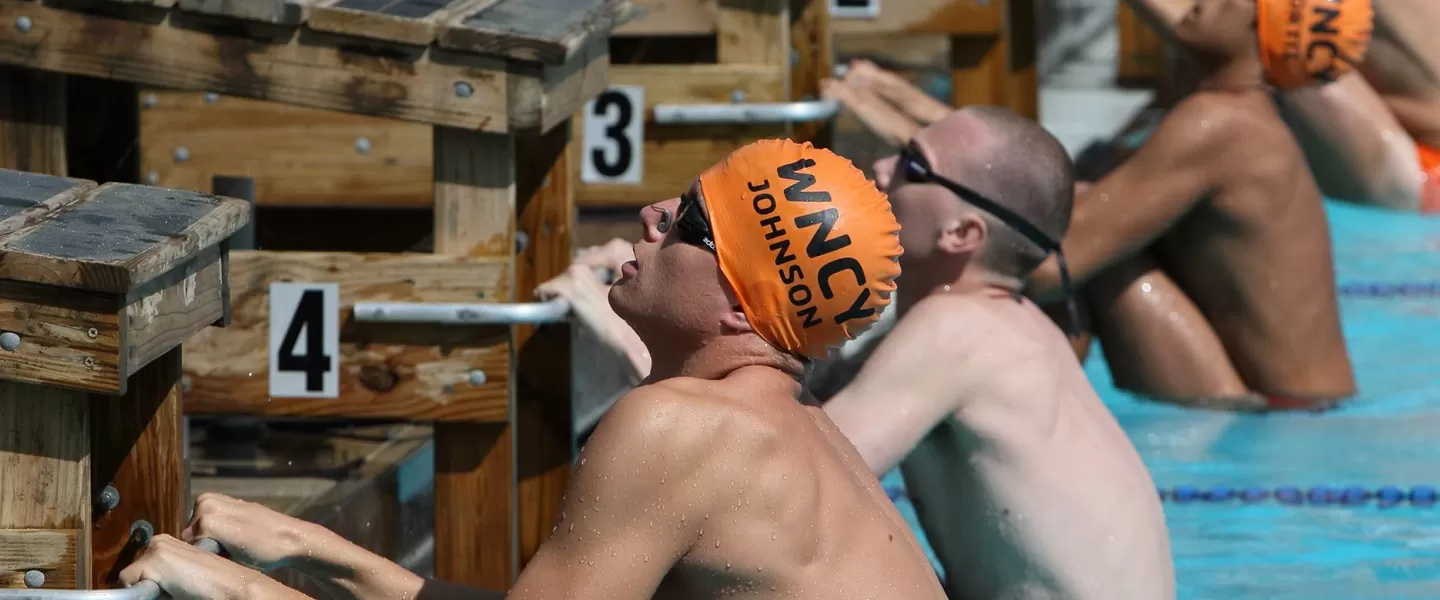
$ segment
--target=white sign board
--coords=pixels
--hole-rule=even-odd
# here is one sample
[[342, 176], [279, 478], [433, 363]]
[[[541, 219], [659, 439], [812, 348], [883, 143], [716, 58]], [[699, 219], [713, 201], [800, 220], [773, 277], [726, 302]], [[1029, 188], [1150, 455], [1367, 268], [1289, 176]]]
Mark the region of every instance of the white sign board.
[[613, 86], [586, 103], [584, 110], [583, 153], [581, 179], [583, 183], [622, 184], [640, 184], [643, 179], [644, 122], [645, 116], [644, 87], [639, 86]]
[[339, 292], [337, 284], [296, 283], [271, 283], [269, 293], [269, 391], [270, 397], [338, 398], [339, 322]]
[[830, 0], [830, 16], [841, 18], [875, 18], [880, 15], [879, 0]]

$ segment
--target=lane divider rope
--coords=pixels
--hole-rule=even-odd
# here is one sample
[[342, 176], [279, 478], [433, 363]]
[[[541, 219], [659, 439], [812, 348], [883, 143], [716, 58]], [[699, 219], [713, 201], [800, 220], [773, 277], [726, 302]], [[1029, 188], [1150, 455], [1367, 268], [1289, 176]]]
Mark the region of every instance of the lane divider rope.
[[1286, 505], [1336, 505], [1355, 506], [1364, 505], [1373, 499], [1381, 509], [1407, 503], [1419, 507], [1433, 507], [1437, 501], [1437, 492], [1435, 487], [1428, 485], [1417, 485], [1407, 490], [1397, 486], [1383, 486], [1373, 490], [1357, 485], [1340, 487], [1328, 486], [1316, 486], [1303, 490], [1296, 486], [1278, 486], [1272, 490], [1254, 486], [1238, 488], [1221, 484], [1204, 488], [1197, 486], [1182, 485], [1171, 488], [1156, 488], [1162, 501], [1179, 504], [1192, 503], [1220, 504], [1235, 501], [1244, 504], [1253, 504], [1273, 500]]
[[1338, 286], [1340, 296], [1377, 298], [1396, 297], [1440, 297], [1440, 281], [1418, 282], [1366, 282], [1361, 281], [1344, 283]]

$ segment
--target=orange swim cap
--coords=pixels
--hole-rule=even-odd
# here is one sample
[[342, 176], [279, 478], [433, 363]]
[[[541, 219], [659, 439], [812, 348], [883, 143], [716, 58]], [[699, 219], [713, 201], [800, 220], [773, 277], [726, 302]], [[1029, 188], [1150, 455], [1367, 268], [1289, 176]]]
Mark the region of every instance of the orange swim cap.
[[1352, 71], [1365, 55], [1371, 38], [1373, 15], [1371, 0], [1257, 0], [1257, 31], [1261, 57], [1267, 78], [1272, 85], [1287, 90], [1319, 83], [1329, 83]]
[[701, 192], [708, 210], [720, 268], [737, 295], [745, 315], [757, 333], [775, 347], [810, 358], [825, 358], [830, 347], [859, 335], [879, 318], [879, 311], [889, 304], [900, 269], [899, 225], [891, 211], [888, 198], [848, 160], [823, 149], [786, 140], [760, 140], [739, 149], [700, 175]]

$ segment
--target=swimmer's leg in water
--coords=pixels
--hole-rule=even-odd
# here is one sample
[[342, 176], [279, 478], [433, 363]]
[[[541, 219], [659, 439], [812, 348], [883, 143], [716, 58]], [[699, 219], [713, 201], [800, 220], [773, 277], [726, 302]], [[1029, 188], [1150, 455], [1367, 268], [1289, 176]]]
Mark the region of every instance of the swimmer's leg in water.
[[1415, 212], [1420, 207], [1422, 178], [1414, 140], [1404, 129], [1376, 91], [1357, 73], [1349, 73], [1333, 84], [1299, 89], [1277, 94], [1277, 107], [1304, 151], [1307, 161], [1319, 187], [1326, 196], [1353, 202]]
[[1083, 289], [1092, 309], [1093, 326], [1117, 387], [1135, 393], [1178, 404], [1237, 410], [1262, 410], [1266, 405], [1263, 398], [1250, 392], [1232, 363], [1219, 338], [1200, 310], [1149, 255], [1142, 254], [1111, 267], [1092, 278]]

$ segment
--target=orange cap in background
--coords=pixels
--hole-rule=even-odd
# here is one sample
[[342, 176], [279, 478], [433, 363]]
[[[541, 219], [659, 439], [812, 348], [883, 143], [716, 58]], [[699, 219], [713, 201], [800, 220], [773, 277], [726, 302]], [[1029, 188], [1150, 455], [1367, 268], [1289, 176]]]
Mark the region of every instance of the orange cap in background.
[[885, 194], [848, 160], [823, 149], [786, 140], [760, 140], [739, 149], [700, 175], [701, 192], [708, 212], [721, 271], [734, 290], [750, 324], [761, 337], [782, 350], [814, 359], [825, 357], [831, 347], [853, 338], [873, 324], [890, 301], [900, 269], [899, 227]]
[[1364, 58], [1370, 42], [1373, 24], [1373, 11], [1371, 0], [1257, 0], [1257, 32], [1261, 56], [1267, 79], [1272, 85], [1285, 90], [1331, 82], [1352, 71]]

